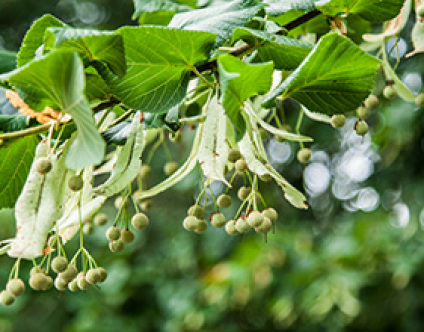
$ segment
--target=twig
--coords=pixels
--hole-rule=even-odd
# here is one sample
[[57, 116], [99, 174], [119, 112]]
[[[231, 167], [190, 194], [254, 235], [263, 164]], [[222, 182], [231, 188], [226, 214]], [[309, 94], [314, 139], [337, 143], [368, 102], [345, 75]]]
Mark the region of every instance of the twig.
[[[282, 31], [288, 31], [292, 30], [301, 25], [321, 14], [321, 12], [317, 10], [312, 10], [314, 11], [309, 12], [290, 22], [283, 26], [284, 30]], [[238, 56], [255, 49], [259, 46], [257, 45], [246, 44], [228, 53], [235, 56]], [[197, 66], [196, 65], [197, 71], [201, 72], [215, 68], [217, 65], [217, 60], [214, 60], [201, 65]], [[283, 34], [281, 32], [276, 34]]]

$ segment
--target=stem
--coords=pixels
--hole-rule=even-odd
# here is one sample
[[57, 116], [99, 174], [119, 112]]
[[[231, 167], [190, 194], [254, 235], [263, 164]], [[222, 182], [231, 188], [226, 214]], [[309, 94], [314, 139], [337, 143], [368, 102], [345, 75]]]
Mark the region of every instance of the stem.
[[106, 127], [101, 131], [106, 131], [108, 129], [121, 122], [131, 115], [135, 110], [133, 109], [129, 109], [128, 111], [123, 114]]
[[201, 115], [190, 117], [178, 119], [180, 123], [191, 124], [195, 124], [204, 122], [206, 118], [206, 115], [201, 114]]
[[[302, 123], [304, 112], [303, 108], [301, 108], [296, 125], [295, 132], [298, 134], [300, 134], [300, 128]], [[303, 142], [299, 142], [300, 147], [302, 148], [304, 147]]]
[[[51, 123], [47, 124], [45, 124], [40, 126], [29, 128], [22, 130], [14, 132], [4, 134], [0, 134], [0, 140], [6, 141], [9, 140], [13, 139], [27, 136], [41, 133], [46, 131], [50, 129], [51, 125]], [[67, 122], [64, 122], [61, 124], [65, 123], [69, 123]]]
[[214, 87], [214, 85], [205, 78], [198, 70], [194, 65], [192, 68], [192, 70], [195, 74], [197, 76], [203, 81], [211, 88], [213, 89]]
[[[312, 10], [314, 11], [309, 12], [290, 22], [283, 26], [284, 29], [288, 31], [292, 30], [301, 25], [318, 16], [321, 12], [317, 10]], [[252, 45], [246, 44], [228, 53], [232, 55], [237, 56], [244, 54], [252, 49], [256, 49], [259, 45]], [[207, 70], [211, 70], [217, 67], [217, 61], [213, 60], [202, 65], [196, 66], [197, 72], [202, 72]]]
[[321, 11], [317, 10], [314, 10], [309, 12], [290, 22], [283, 26], [283, 28], [289, 31], [294, 29], [321, 14]]
[[[25, 129], [18, 131], [13, 132], [4, 134], [0, 134], [0, 140], [6, 141], [9, 140], [27, 136], [32, 135], [39, 134], [46, 131], [50, 128], [51, 124], [51, 123], [47, 124], [46, 124], [35, 127]], [[95, 113], [108, 107], [110, 107], [119, 103], [119, 101], [115, 100], [111, 100], [100, 104], [93, 108], [93, 112]], [[64, 121], [57, 124], [59, 126], [72, 123], [72, 119], [68, 121]]]

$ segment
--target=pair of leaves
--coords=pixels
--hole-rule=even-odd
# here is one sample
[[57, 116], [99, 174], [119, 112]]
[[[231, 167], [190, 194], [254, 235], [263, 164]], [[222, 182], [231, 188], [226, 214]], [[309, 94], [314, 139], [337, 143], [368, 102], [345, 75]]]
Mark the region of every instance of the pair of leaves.
[[80, 169], [90, 165], [100, 163], [103, 159], [105, 148], [105, 144], [96, 127], [90, 106], [84, 94], [85, 83], [84, 68], [81, 59], [74, 51], [56, 50], [38, 60], [34, 60], [22, 67], [0, 78], [5, 79], [21, 93], [28, 100], [34, 101], [33, 105], [39, 110], [48, 105], [54, 109], [70, 114], [74, 120], [78, 130], [78, 135], [72, 145], [66, 158], [66, 166], [71, 169]]
[[270, 101], [281, 94], [285, 97], [293, 97], [312, 111], [331, 115], [349, 112], [357, 108], [370, 92], [374, 83], [377, 67], [381, 64], [379, 60], [367, 54], [348, 39], [335, 33], [329, 33], [322, 38], [303, 62], [292, 74], [269, 95], [265, 101]]

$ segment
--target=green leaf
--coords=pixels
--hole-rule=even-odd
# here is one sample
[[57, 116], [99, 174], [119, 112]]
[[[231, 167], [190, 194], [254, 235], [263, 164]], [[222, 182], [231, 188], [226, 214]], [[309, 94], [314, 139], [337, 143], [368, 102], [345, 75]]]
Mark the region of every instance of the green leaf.
[[303, 11], [308, 12], [316, 8], [315, 7], [314, 3], [319, 0], [287, 0], [283, 1], [279, 0], [264, 0], [263, 2], [268, 5], [265, 8], [267, 14], [274, 16], [280, 15], [290, 10], [299, 10]]
[[85, 70], [86, 82], [86, 89], [85, 93], [89, 101], [98, 101], [110, 99], [112, 95], [111, 89], [103, 79], [97, 72], [94, 68], [90, 67]]
[[57, 110], [62, 111], [71, 115], [78, 129], [78, 135], [72, 145], [66, 158], [66, 166], [71, 169], [80, 169], [93, 164], [99, 164], [103, 159], [105, 147], [105, 143], [97, 130], [91, 110], [84, 94], [85, 85], [84, 68], [82, 62], [77, 53], [63, 50], [56, 50], [38, 60], [33, 61], [27, 65], [16, 70], [3, 78], [7, 78], [8, 82], [18, 89], [19, 92], [29, 100], [33, 102], [35, 106], [41, 106], [37, 101], [42, 101], [41, 104], [47, 105]]
[[62, 27], [66, 26], [65, 24], [50, 14], [46, 14], [39, 19], [35, 21], [31, 27], [27, 32], [24, 38], [17, 56], [17, 66], [20, 67], [24, 65], [34, 59], [37, 51], [42, 45], [44, 41], [44, 35], [47, 28], [52, 27]]
[[300, 64], [313, 48], [313, 45], [296, 39], [282, 36], [278, 36], [267, 32], [248, 28], [238, 28], [234, 30], [233, 37], [234, 41], [241, 39], [254, 46], [260, 46], [254, 59], [255, 62], [262, 62], [273, 61], [276, 69], [292, 70], [299, 66]]
[[4, 115], [0, 115], [0, 131], [5, 132], [11, 132], [21, 130], [26, 128], [29, 126], [30, 118], [27, 116], [22, 116]]
[[404, 0], [348, 0], [324, 0], [316, 3], [317, 8], [322, 11], [325, 15], [334, 16], [343, 13], [348, 15], [352, 13], [356, 14], [369, 21], [377, 22], [389, 20], [397, 16], [404, 2]]
[[266, 98], [265, 103], [282, 94], [286, 97], [293, 97], [312, 111], [325, 114], [336, 114], [345, 113], [356, 109], [369, 94], [373, 86], [377, 68], [381, 64], [379, 60], [367, 54], [347, 38], [335, 33], [329, 33], [322, 38], [308, 56], [294, 72]]
[[0, 178], [0, 208], [10, 208], [14, 207], [16, 201], [22, 189], [31, 166], [39, 139], [35, 136], [28, 136], [26, 137], [11, 141], [5, 144], [0, 146], [0, 172], [2, 175]]
[[222, 103], [227, 115], [236, 128], [237, 132], [237, 139], [241, 139], [245, 131], [245, 125], [241, 110], [245, 100], [253, 95], [266, 93], [271, 88], [273, 67], [272, 62], [261, 64], [247, 64], [230, 55], [223, 55], [218, 58], [218, 68], [221, 82], [222, 92]]
[[17, 55], [15, 52], [3, 50], [0, 50], [0, 74], [3, 73], [10, 71], [16, 68], [16, 61]]
[[115, 95], [129, 107], [146, 112], [152, 112], [156, 113], [165, 112], [178, 103], [184, 98], [191, 70], [195, 64], [203, 60], [207, 59], [215, 41], [215, 34], [204, 32], [185, 31], [160, 27], [126, 27], [119, 30], [123, 37], [126, 53], [126, 59], [128, 67], [126, 75], [122, 78], [110, 77], [110, 84]]
[[158, 11], [154, 12], [150, 12], [142, 13], [138, 21], [140, 25], [155, 25], [166, 26], [169, 24], [176, 12], [172, 11]]
[[212, 32], [217, 34], [217, 45], [220, 45], [226, 41], [231, 35], [234, 29], [238, 27], [243, 26], [251, 20], [258, 11], [265, 6], [256, 0], [236, 0], [230, 2], [202, 9], [195, 10], [175, 15], [169, 25], [171, 27], [189, 30], [195, 30]]
[[84, 58], [91, 62], [94, 61], [100, 61], [105, 62], [114, 73], [119, 76], [123, 76], [126, 71], [125, 55], [122, 36], [115, 32], [84, 29], [76, 29], [68, 27], [64, 27], [62, 28], [49, 28], [46, 33], [46, 46], [53, 47], [67, 48], [76, 51]]
[[135, 11], [132, 17], [133, 19], [137, 19], [144, 13], [150, 13], [159, 11], [170, 12], [177, 12], [189, 10], [193, 7], [191, 7], [183, 4], [177, 1], [173, 0], [134, 0]]

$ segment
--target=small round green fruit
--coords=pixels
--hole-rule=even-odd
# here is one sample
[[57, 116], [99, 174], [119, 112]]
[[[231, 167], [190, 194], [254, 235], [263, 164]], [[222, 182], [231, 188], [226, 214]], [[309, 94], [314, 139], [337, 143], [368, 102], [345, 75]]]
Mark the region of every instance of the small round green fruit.
[[383, 91], [383, 96], [388, 99], [392, 99], [397, 93], [395, 89], [392, 85], [389, 85], [385, 87]]
[[171, 162], [167, 162], [164, 166], [164, 171], [165, 175], [169, 176], [176, 172], [178, 169], [178, 164], [175, 162], [173, 161], [169, 161]]
[[67, 269], [68, 265], [68, 261], [65, 257], [61, 256], [56, 256], [52, 261], [51, 266], [52, 270], [56, 273], [60, 273], [65, 271]]
[[263, 216], [268, 218], [270, 219], [272, 223], [274, 223], [276, 222], [278, 218], [278, 214], [276, 210], [273, 208], [268, 208], [264, 210], [263, 209], [262, 214]]
[[226, 194], [221, 194], [217, 199], [217, 205], [221, 208], [228, 208], [231, 204], [232, 201], [230, 196]]
[[[69, 288], [68, 287], [69, 282], [58, 276], [58, 277], [55, 278], [54, 282], [54, 286], [57, 290], [62, 291], [64, 291]], [[74, 279], [70, 282], [75, 282], [76, 284], [76, 279]]]
[[142, 230], [146, 228], [149, 224], [149, 219], [145, 213], [139, 212], [134, 215], [131, 220], [131, 224], [134, 228], [138, 230]]
[[7, 284], [6, 285], [6, 290], [11, 294], [16, 297], [19, 296], [24, 293], [25, 289], [26, 289], [25, 284], [20, 278], [15, 278], [10, 280], [9, 280]]
[[346, 117], [342, 114], [336, 114], [331, 117], [331, 123], [332, 127], [337, 128], [341, 128], [345, 125], [346, 121]]
[[248, 166], [245, 160], [241, 158], [242, 159], [238, 159], [235, 163], [235, 168], [237, 172], [241, 174], [244, 173], [245, 170], [247, 170]]
[[106, 235], [107, 239], [111, 241], [118, 240], [120, 237], [121, 232], [120, 231], [116, 226], [111, 226], [113, 227], [108, 228], [106, 232]]
[[45, 157], [41, 157], [36, 160], [36, 164], [35, 164], [37, 172], [41, 174], [46, 174], [50, 172], [52, 168], [52, 164], [49, 158]]
[[140, 178], [144, 180], [151, 176], [152, 172], [152, 170], [151, 166], [147, 165], [142, 165], [140, 169], [139, 174]]
[[45, 273], [45, 269], [43, 267], [39, 266], [34, 266], [30, 271], [30, 276], [31, 276], [36, 273]]
[[87, 271], [86, 276], [86, 281], [91, 284], [95, 284], [99, 282], [100, 282], [100, 275], [98, 272], [97, 268], [95, 268]]
[[205, 232], [208, 226], [207, 222], [205, 220], [199, 219], [198, 218], [198, 222], [195, 230], [196, 233], [201, 234]]
[[94, 220], [93, 221], [96, 226], [102, 226], [106, 224], [107, 222], [107, 215], [104, 213], [98, 213], [94, 218]]
[[2, 290], [4, 291], [0, 292], [0, 303], [4, 306], [9, 306], [13, 304], [15, 300], [15, 296], [6, 290]]
[[79, 290], [80, 289], [84, 291], [90, 288], [91, 286], [91, 284], [87, 282], [86, 278], [83, 272], [80, 272], [76, 279]]
[[81, 176], [76, 175], [69, 178], [68, 182], [68, 186], [71, 190], [76, 192], [81, 190], [82, 189], [84, 184], [83, 180]]
[[247, 223], [253, 227], [258, 227], [262, 222], [264, 218], [264, 216], [258, 211], [253, 211], [248, 215], [247, 219]]
[[424, 93], [421, 93], [417, 95], [414, 100], [415, 104], [420, 107], [424, 107]]
[[371, 95], [367, 97], [364, 102], [365, 107], [369, 109], [373, 109], [377, 107], [379, 105], [379, 101], [378, 97], [374, 95]]
[[244, 219], [242, 218], [238, 218], [235, 225], [237, 231], [242, 234], [248, 233], [251, 229], [252, 228], [250, 224]]
[[235, 235], [239, 234], [236, 228], [236, 221], [234, 220], [229, 220], [225, 225], [225, 230], [227, 234], [231, 235]]
[[97, 282], [101, 283], [105, 281], [107, 277], [107, 275], [108, 275], [106, 270], [102, 267], [97, 267], [95, 270], [99, 277], [99, 281]]
[[197, 228], [198, 220], [199, 219], [194, 216], [188, 216], [184, 219], [183, 223], [183, 227], [188, 231], [195, 231]]
[[241, 158], [241, 155], [238, 149], [235, 149], [233, 148], [229, 150], [228, 159], [229, 162], [233, 162], [233, 163], [237, 161], [237, 160]]
[[251, 187], [242, 186], [244, 187], [240, 187], [237, 193], [237, 197], [242, 201], [246, 200], [252, 191]]
[[367, 118], [371, 113], [371, 110], [363, 106], [361, 106], [357, 108], [356, 111], [358, 118], [363, 119]]
[[90, 223], [92, 222], [85, 222], [83, 226], [83, 232], [85, 235], [89, 235], [93, 233], [94, 228], [92, 224]]
[[225, 216], [221, 213], [216, 213], [212, 215], [211, 222], [212, 225], [217, 228], [220, 228], [224, 226], [226, 222]]
[[67, 282], [69, 282], [71, 281], [77, 276], [78, 272], [78, 271], [75, 265], [71, 264], [68, 264], [67, 268], [62, 272], [58, 274], [58, 277], [62, 279]]
[[152, 208], [152, 204], [153, 204], [151, 199], [149, 198], [147, 198], [143, 200], [139, 203], [140, 208], [144, 211], [148, 211]]
[[187, 212], [189, 214], [187, 215], [192, 215], [200, 219], [204, 217], [204, 208], [201, 206], [196, 204], [191, 206], [190, 207]]
[[265, 217], [264, 218], [261, 224], [255, 228], [255, 231], [260, 234], [264, 234], [269, 232], [272, 228], [273, 223], [272, 222], [269, 218]]
[[[67, 285], [68, 289], [72, 292], [77, 292], [81, 289], [79, 289], [77, 279], [74, 279]], [[64, 288], [64, 285], [61, 284], [60, 287], [61, 289], [58, 289], [57, 284], [57, 277], [55, 280], [55, 287], [59, 290], [64, 290], [67, 288], [63, 289], [61, 288]]]
[[114, 202], [115, 208], [119, 210], [121, 209], [125, 209], [129, 207], [130, 203], [130, 202], [128, 198], [123, 198], [122, 196], [118, 196], [115, 200]]
[[122, 251], [124, 249], [124, 245], [123, 241], [119, 239], [119, 240], [110, 241], [109, 246], [110, 251], [115, 253], [118, 252]]
[[368, 125], [365, 121], [361, 120], [359, 121], [357, 121], [354, 128], [357, 134], [363, 136], [368, 133], [369, 129]]
[[300, 163], [308, 163], [311, 158], [312, 153], [310, 149], [308, 148], [301, 148], [297, 153], [297, 158]]
[[125, 229], [123, 230], [122, 230], [120, 235], [120, 239], [124, 244], [128, 244], [133, 242], [135, 238], [134, 233], [130, 230]]

